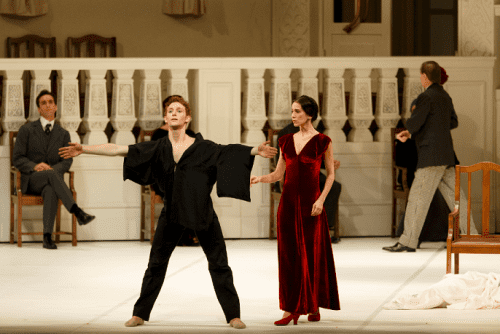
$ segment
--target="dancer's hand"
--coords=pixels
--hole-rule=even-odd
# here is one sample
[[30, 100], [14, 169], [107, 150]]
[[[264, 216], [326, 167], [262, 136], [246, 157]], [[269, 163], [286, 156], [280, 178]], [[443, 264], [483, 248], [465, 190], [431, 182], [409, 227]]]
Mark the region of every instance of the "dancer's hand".
[[402, 131], [396, 135], [396, 139], [397, 139], [404, 143], [405, 141], [406, 143], [407, 139], [411, 138], [411, 135], [408, 130], [403, 130], [405, 131]]
[[67, 159], [78, 156], [79, 155], [83, 153], [83, 146], [78, 143], [69, 143], [70, 146], [65, 147], [61, 147], [59, 150], [59, 154], [62, 158]]
[[260, 182], [261, 177], [257, 176], [253, 176], [252, 174], [250, 181], [250, 187], [254, 184], [256, 184]]
[[318, 199], [313, 205], [311, 213], [311, 216], [316, 216], [322, 213], [323, 209], [323, 204], [324, 202], [320, 199]]
[[258, 154], [263, 157], [266, 158], [270, 158], [274, 157], [277, 153], [278, 152], [276, 148], [267, 145], [270, 144], [270, 141], [266, 141], [258, 146]]

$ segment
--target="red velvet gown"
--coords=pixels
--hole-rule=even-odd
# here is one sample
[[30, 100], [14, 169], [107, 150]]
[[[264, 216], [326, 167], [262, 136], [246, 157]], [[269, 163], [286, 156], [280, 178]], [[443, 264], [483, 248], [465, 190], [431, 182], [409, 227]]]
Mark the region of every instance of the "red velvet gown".
[[297, 156], [292, 133], [280, 138], [279, 145], [286, 164], [286, 173], [280, 202], [277, 215], [277, 228], [279, 275], [279, 288], [280, 310], [301, 314], [314, 313], [319, 307], [335, 310], [340, 309], [336, 276], [327, 219], [325, 210], [318, 216], [311, 216], [312, 206], [321, 194], [319, 180], [321, 164], [328, 146], [331, 141], [329, 137], [319, 133], [309, 140]]

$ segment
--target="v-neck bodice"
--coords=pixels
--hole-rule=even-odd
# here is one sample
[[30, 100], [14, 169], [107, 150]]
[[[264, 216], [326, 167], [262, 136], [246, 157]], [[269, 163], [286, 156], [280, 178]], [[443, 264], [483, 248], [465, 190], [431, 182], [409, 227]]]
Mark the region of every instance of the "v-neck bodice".
[[298, 157], [300, 154], [309, 143], [310, 142], [317, 136], [321, 133], [318, 132], [318, 133], [314, 135], [305, 143], [300, 151], [300, 152], [297, 153], [296, 143], [295, 142], [295, 137], [293, 133], [292, 135], [292, 139], [295, 152]]

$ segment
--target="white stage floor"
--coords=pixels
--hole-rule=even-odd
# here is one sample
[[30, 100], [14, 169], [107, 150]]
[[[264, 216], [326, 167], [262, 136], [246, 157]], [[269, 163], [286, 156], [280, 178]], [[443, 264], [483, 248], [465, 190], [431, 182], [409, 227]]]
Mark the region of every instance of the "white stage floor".
[[[8, 244], [0, 244], [0, 333], [220, 333], [238, 331], [228, 326], [215, 296], [208, 271], [206, 259], [200, 247], [177, 247], [172, 256], [164, 285], [151, 315], [151, 321], [135, 328], [124, 328], [124, 322], [130, 318], [134, 304], [139, 295], [143, 275], [147, 265], [150, 247], [149, 242], [80, 242], [76, 248], [69, 243], [61, 243], [56, 251], [43, 249], [41, 243], [24, 243], [22, 248]], [[461, 311], [442, 309], [411, 311], [391, 311], [382, 309], [383, 305], [400, 293], [409, 292], [416, 293], [441, 280], [445, 273], [446, 255], [443, 243], [423, 243], [422, 248], [415, 253], [389, 253], [380, 248], [396, 243], [396, 238], [345, 238], [338, 244], [332, 244], [339, 286], [341, 311], [321, 310], [322, 321], [310, 324], [305, 316], [301, 317], [297, 326], [276, 327], [272, 323], [282, 317], [278, 302], [277, 247], [275, 240], [227, 240], [229, 258], [241, 304], [242, 319], [247, 325], [244, 333], [497, 333], [500, 329], [500, 310]], [[499, 272], [499, 255], [461, 255], [461, 274], [468, 271]]]

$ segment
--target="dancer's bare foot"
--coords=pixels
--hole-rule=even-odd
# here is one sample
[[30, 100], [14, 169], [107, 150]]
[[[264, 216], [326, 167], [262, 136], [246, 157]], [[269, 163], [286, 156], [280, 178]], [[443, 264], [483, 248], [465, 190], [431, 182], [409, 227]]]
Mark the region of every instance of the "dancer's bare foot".
[[230, 326], [236, 329], [242, 329], [246, 328], [246, 325], [242, 322], [240, 318], [233, 318], [230, 322]]
[[144, 320], [139, 317], [135, 316], [134, 316], [129, 320], [125, 323], [126, 328], [127, 327], [134, 327], [145, 324], [144, 323]]

